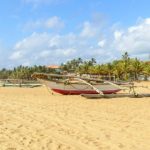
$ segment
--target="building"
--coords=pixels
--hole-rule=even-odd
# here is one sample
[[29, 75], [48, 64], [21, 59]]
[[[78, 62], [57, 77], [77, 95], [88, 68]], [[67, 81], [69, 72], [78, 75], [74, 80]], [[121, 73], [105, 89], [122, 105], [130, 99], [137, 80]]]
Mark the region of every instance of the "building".
[[56, 73], [60, 73], [62, 71], [60, 66], [56, 65], [50, 65], [45, 67], [47, 67], [47, 68], [52, 70], [56, 72]]

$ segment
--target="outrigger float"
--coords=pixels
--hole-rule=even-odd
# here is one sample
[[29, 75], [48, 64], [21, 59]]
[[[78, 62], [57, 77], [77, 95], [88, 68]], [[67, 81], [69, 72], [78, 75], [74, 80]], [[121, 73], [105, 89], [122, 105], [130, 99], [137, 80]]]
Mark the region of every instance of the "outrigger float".
[[97, 94], [81, 94], [81, 96], [82, 96], [89, 99], [93, 99], [106, 98], [119, 98], [126, 97], [133, 98], [137, 98], [150, 97], [150, 94], [145, 94], [147, 93], [143, 94], [137, 94], [131, 93], [133, 94], [129, 93], [124, 93], [122, 94], [103, 94], [105, 95]]
[[[134, 89], [134, 85], [133, 83], [129, 83], [124, 86], [119, 85], [116, 83], [112, 83], [114, 82], [104, 80], [92, 78], [81, 77], [69, 75], [48, 74], [46, 74], [48, 73], [34, 73], [31, 78], [35, 78], [39, 81], [44, 84], [48, 87], [53, 91], [60, 94], [65, 95], [80, 95], [87, 98], [108, 98], [127, 97], [150, 97], [150, 94], [137, 94]], [[122, 90], [127, 90], [128, 88], [130, 93], [126, 94], [127, 93], [117, 94], [117, 93]]]

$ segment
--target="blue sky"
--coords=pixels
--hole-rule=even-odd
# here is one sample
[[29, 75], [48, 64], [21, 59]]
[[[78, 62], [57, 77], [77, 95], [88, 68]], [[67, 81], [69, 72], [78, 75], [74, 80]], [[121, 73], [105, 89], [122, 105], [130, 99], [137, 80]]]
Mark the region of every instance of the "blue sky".
[[89, 59], [93, 56], [100, 63], [108, 62], [118, 58], [126, 51], [128, 51], [131, 57], [137, 57], [144, 60], [148, 60], [150, 53], [150, 13], [149, 8], [150, 4], [150, 0], [98, 0], [12, 0], [14, 1], [6, 0], [0, 2], [0, 68], [7, 67], [9, 68], [20, 65], [42, 65], [59, 64], [73, 58], [81, 57], [85, 59]]

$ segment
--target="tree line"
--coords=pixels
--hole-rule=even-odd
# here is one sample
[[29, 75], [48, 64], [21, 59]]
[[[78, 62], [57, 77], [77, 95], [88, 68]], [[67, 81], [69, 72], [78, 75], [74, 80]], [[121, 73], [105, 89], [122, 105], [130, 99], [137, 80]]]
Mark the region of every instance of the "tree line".
[[113, 62], [102, 64], [98, 64], [94, 58], [87, 60], [86, 61], [81, 58], [74, 59], [69, 61], [64, 64], [62, 63], [59, 70], [52, 69], [45, 66], [36, 66], [36, 65], [31, 67], [27, 66], [19, 66], [12, 69], [6, 69], [4, 68], [0, 70], [0, 79], [25, 79], [30, 80], [32, 79], [31, 76], [34, 72], [47, 73], [61, 73], [65, 72], [70, 73], [77, 73], [81, 75], [84, 74], [98, 75], [107, 76], [112, 77], [110, 76], [115, 76], [116, 79], [121, 80], [127, 80], [131, 79], [136, 80], [138, 79], [139, 75], [144, 75], [145, 79], [146, 80], [150, 75], [150, 61], [142, 61], [137, 58], [130, 58], [127, 52], [123, 54], [121, 59], [112, 61]]
[[80, 74], [85, 74], [98, 75], [107, 76], [112, 77], [110, 76], [115, 76], [116, 79], [121, 80], [128, 80], [132, 79], [133, 80], [137, 80], [139, 76], [139, 75], [143, 75], [145, 78], [146, 81], [149, 76], [150, 76], [150, 61], [142, 61], [137, 58], [130, 58], [127, 52], [125, 52], [122, 56], [122, 58], [118, 60], [115, 60], [110, 63], [101, 64], [97, 64], [95, 59], [94, 58], [90, 59], [92, 60], [84, 61], [80, 58], [74, 59], [70, 61], [69, 61], [65, 64], [61, 64], [62, 68], [68, 72], [75, 72]]
[[6, 69], [4, 68], [0, 70], [0, 79], [21, 79], [32, 80], [32, 79], [31, 75], [35, 72], [42, 73], [40, 72], [47, 73], [56, 73], [55, 70], [49, 68], [45, 66], [36, 66], [36, 65], [31, 67], [27, 66], [23, 66], [21, 65], [12, 69]]

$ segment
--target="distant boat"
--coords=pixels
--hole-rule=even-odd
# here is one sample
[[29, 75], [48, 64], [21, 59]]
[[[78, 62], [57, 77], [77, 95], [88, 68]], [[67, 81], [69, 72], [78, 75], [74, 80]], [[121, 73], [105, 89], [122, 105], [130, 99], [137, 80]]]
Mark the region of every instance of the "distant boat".
[[42, 86], [43, 85], [39, 83], [34, 81], [19, 79], [1, 79], [0, 82], [0, 87], [30, 87], [30, 88]]

